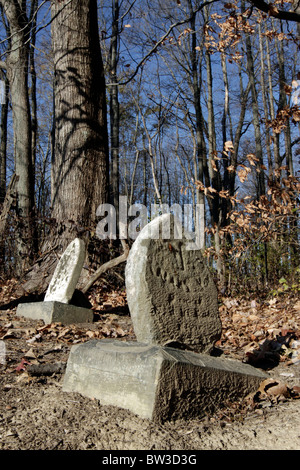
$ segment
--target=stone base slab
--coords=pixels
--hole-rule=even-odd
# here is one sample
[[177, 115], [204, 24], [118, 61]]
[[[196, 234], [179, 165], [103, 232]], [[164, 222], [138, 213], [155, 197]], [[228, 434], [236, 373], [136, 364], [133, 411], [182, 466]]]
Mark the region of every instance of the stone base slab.
[[17, 308], [16, 315], [36, 320], [43, 320], [45, 324], [49, 324], [53, 322], [60, 322], [64, 324], [81, 323], [88, 323], [93, 322], [94, 315], [92, 310], [90, 309], [79, 307], [69, 304], [53, 301], [44, 301], [42, 302], [36, 302], [19, 304]]
[[112, 405], [126, 409], [144, 418], [159, 422], [197, 417], [212, 412], [227, 400], [234, 400], [256, 390], [260, 384], [268, 375], [252, 366], [233, 360], [213, 357], [208, 355], [154, 345], [149, 345], [137, 342], [126, 342], [102, 339], [89, 341], [71, 348], [63, 384], [63, 392], [77, 392], [87, 397], [99, 399], [101, 405]]

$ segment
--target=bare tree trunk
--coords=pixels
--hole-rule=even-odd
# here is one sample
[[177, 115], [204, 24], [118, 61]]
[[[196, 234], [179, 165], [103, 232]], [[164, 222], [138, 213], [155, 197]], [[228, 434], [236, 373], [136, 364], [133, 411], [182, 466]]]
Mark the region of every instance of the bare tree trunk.
[[28, 22], [24, 2], [14, 2], [7, 0], [1, 0], [4, 12], [9, 23], [11, 46], [6, 61], [7, 76], [10, 88], [13, 117], [14, 144], [15, 160], [15, 171], [18, 178], [17, 183], [17, 204], [18, 226], [16, 232], [16, 247], [17, 245], [16, 265], [17, 275], [21, 275], [29, 265], [32, 254], [33, 232], [33, 225], [32, 214], [34, 207], [34, 189], [32, 176], [33, 172], [32, 164], [31, 143], [31, 121], [28, 88], [28, 67], [29, 49], [28, 45], [29, 33]]
[[[265, 84], [265, 61], [264, 48], [265, 50], [264, 42], [262, 34], [262, 30], [261, 23], [258, 23], [259, 37], [260, 60], [261, 66], [261, 86], [263, 106], [264, 111], [265, 119], [267, 119], [269, 114], [268, 110], [267, 97], [267, 92]], [[267, 153], [268, 161], [268, 171], [269, 179], [273, 179], [273, 162], [270, 143], [270, 131], [268, 126], [266, 126], [265, 129], [266, 141], [265, 141]]]
[[[274, 96], [273, 96], [272, 73], [271, 64], [270, 49], [269, 42], [267, 39], [266, 44], [266, 54], [268, 74], [268, 88], [269, 104], [271, 120], [275, 119]], [[273, 145], [274, 159], [275, 169], [278, 169], [281, 165], [279, 147], [279, 134], [273, 132], [272, 141], [273, 141]]]
[[213, 194], [213, 198], [210, 205], [212, 218], [212, 222], [214, 227], [214, 234], [215, 248], [217, 259], [217, 263], [216, 263], [218, 279], [221, 285], [223, 286], [225, 279], [225, 272], [221, 252], [220, 228], [221, 220], [219, 191], [222, 189], [221, 185], [220, 174], [217, 160], [215, 160], [216, 148], [215, 119], [213, 100], [213, 83], [211, 61], [210, 53], [206, 50], [205, 56], [206, 60], [207, 76], [208, 100], [208, 111], [209, 153], [209, 168], [211, 183], [212, 187], [218, 192]]
[[35, 56], [36, 34], [36, 12], [38, 5], [38, 0], [31, 0], [30, 17], [31, 33], [31, 37], [29, 55], [30, 74], [31, 80], [30, 98], [31, 108], [31, 120], [32, 142], [32, 167], [33, 173], [32, 177], [35, 185], [35, 166], [36, 162], [37, 140], [37, 108], [36, 85], [37, 79], [35, 67]]
[[146, 120], [141, 108], [139, 101], [139, 96], [137, 99], [133, 94], [133, 99], [137, 109], [141, 117], [143, 124], [145, 132], [146, 137], [148, 142], [148, 149], [144, 148], [145, 154], [148, 153], [149, 157], [155, 193], [158, 203], [162, 208], [163, 204], [162, 198], [159, 187], [159, 184], [156, 172], [156, 152], [154, 147], [152, 143], [155, 137], [159, 131], [159, 125], [158, 129], [153, 136], [151, 136], [147, 127]]
[[9, 94], [9, 87], [7, 78], [5, 76], [4, 80], [5, 87], [4, 91], [5, 95], [3, 103], [1, 105], [1, 111], [0, 134], [0, 205], [4, 202], [6, 191], [6, 175], [7, 153], [7, 120], [8, 116]]
[[110, 137], [111, 143], [111, 201], [115, 208], [118, 221], [119, 203], [119, 108], [118, 91], [117, 76], [118, 54], [119, 30], [119, 4], [118, 0], [113, 0], [112, 3], [113, 16], [112, 29], [112, 34], [110, 48], [110, 58], [109, 56], [110, 67], [109, 71], [110, 77], [110, 127], [111, 133]]
[[[207, 167], [207, 160], [206, 148], [203, 131], [204, 126], [200, 98], [201, 93], [199, 75], [199, 65], [197, 55], [196, 21], [196, 14], [193, 10], [192, 2], [189, 0], [188, 4], [191, 17], [190, 23], [191, 31], [190, 58], [191, 66], [191, 77], [193, 96], [193, 104], [195, 112], [196, 126], [196, 138], [197, 160], [197, 174], [195, 179], [203, 183], [208, 180]], [[196, 203], [204, 207], [205, 203], [205, 199], [204, 192], [200, 190], [197, 190], [197, 199]], [[204, 234], [200, 234], [203, 240], [204, 240]], [[202, 224], [203, 230], [205, 229], [204, 224]]]
[[[257, 196], [259, 197], [265, 193], [265, 186], [263, 166], [263, 155], [261, 134], [260, 125], [260, 119], [258, 103], [258, 99], [256, 87], [254, 64], [252, 49], [251, 39], [249, 33], [245, 32], [246, 53], [247, 61], [247, 71], [251, 88], [253, 122], [255, 139], [256, 155], [258, 159], [257, 172], [258, 170], [257, 181], [258, 186], [257, 191]], [[244, 11], [244, 0], [242, 3], [242, 11]]]
[[[279, 102], [278, 109], [280, 110], [284, 109], [287, 105], [287, 100], [285, 88], [286, 81], [285, 77], [284, 54], [282, 41], [279, 42], [276, 38], [275, 43], [277, 53], [279, 72]], [[292, 155], [290, 123], [288, 119], [284, 130], [285, 146], [286, 164], [288, 169], [287, 174], [292, 176], [294, 175]]]
[[[97, 206], [108, 201], [108, 145], [106, 107], [105, 81], [98, 33], [97, 10], [97, 0], [74, 0], [68, 3], [52, 1], [52, 39], [54, 58], [55, 84], [55, 123], [54, 154], [52, 158], [52, 198], [53, 216], [62, 228], [61, 237], [64, 248], [74, 234], [74, 224], [82, 230], [88, 230], [95, 221]], [[73, 221], [67, 229], [68, 221]]]

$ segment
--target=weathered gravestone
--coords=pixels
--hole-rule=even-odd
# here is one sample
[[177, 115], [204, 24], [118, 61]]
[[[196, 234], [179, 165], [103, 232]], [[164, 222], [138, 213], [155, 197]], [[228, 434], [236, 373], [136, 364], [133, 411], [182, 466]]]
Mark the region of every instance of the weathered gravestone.
[[56, 301], [64, 303], [69, 303], [72, 297], [84, 263], [85, 257], [85, 244], [83, 240], [77, 238], [69, 244], [58, 263], [45, 295], [44, 301]]
[[222, 326], [219, 315], [217, 290], [208, 267], [203, 258], [201, 250], [189, 249], [191, 242], [190, 238], [183, 237], [180, 230], [179, 221], [170, 214], [164, 214], [151, 222], [140, 234], [131, 248], [126, 266], [126, 288], [128, 305], [134, 325], [134, 329], [138, 342], [172, 346], [207, 353], [211, 351], [216, 341], [220, 339]]
[[47, 324], [52, 322], [71, 323], [93, 322], [93, 313], [91, 309], [80, 307], [70, 304], [82, 269], [85, 257], [85, 244], [83, 240], [76, 238], [69, 245], [63, 254], [58, 263], [49, 285], [43, 302], [35, 302], [19, 304], [16, 314], [18, 315], [33, 319], [41, 319]]
[[239, 398], [256, 389], [266, 374], [248, 365], [232, 360], [214, 357], [208, 354], [221, 334], [221, 324], [218, 314], [217, 291], [199, 250], [187, 250], [186, 240], [175, 238], [175, 231], [169, 239], [151, 238], [151, 229], [156, 230], [160, 222], [175, 222], [172, 215], [164, 215], [155, 219], [142, 230], [131, 249], [126, 268], [126, 282], [128, 302], [138, 342], [125, 342], [114, 340], [94, 340], [72, 347], [64, 379], [63, 390], [69, 392], [78, 392], [86, 396], [99, 399], [101, 403], [125, 408], [143, 417], [159, 422], [181, 418], [195, 417], [212, 411], [227, 400]]

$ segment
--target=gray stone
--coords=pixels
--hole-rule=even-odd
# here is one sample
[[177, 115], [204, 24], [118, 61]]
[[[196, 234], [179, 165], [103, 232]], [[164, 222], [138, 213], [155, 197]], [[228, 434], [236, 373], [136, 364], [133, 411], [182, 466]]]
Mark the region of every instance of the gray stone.
[[93, 322], [93, 312], [91, 309], [79, 307], [61, 302], [51, 301], [45, 301], [41, 302], [25, 303], [18, 305], [16, 313], [17, 316], [22, 316], [30, 319], [39, 320], [43, 320], [46, 325], [54, 322], [61, 322], [62, 324], [81, 323], [88, 323]]
[[207, 355], [161, 346], [113, 340], [93, 340], [72, 347], [69, 358], [63, 384], [63, 392], [77, 392], [87, 397], [98, 399], [102, 405], [112, 405], [127, 409], [140, 416], [158, 422], [162, 422], [171, 420], [193, 418], [207, 413], [211, 413], [227, 400], [234, 400], [256, 390], [261, 381], [267, 378], [266, 374], [248, 365], [234, 360], [218, 358]]
[[64, 252], [57, 265], [47, 290], [44, 301], [56, 301], [68, 304], [72, 298], [76, 285], [80, 276], [85, 258], [85, 244], [83, 240], [77, 238], [72, 241]]
[[[186, 238], [176, 238], [176, 220], [172, 214], [165, 214], [156, 218], [144, 227], [133, 244], [128, 257], [125, 272], [127, 299], [135, 333], [138, 341], [144, 343], [174, 346], [192, 350], [196, 352], [209, 353], [221, 335], [221, 323], [219, 315], [217, 290], [208, 267], [202, 255], [201, 250], [191, 250], [187, 248], [191, 241]], [[171, 233], [171, 239], [167, 229], [166, 238], [153, 239], [153, 235], [158, 232], [159, 224], [165, 229], [170, 223]]]

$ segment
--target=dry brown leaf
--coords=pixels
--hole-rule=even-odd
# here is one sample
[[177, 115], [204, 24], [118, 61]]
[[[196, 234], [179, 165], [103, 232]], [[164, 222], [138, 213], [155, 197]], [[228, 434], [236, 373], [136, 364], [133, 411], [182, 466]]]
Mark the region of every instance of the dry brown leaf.
[[287, 398], [291, 397], [291, 391], [289, 387], [283, 382], [277, 381], [276, 380], [272, 378], [268, 378], [261, 383], [259, 388], [258, 391], [262, 396], [266, 396], [270, 398], [280, 398], [282, 397]]

